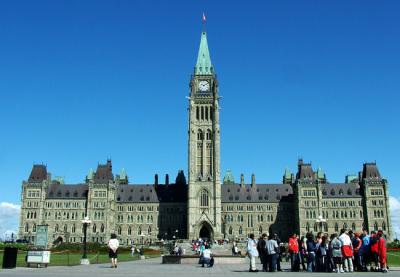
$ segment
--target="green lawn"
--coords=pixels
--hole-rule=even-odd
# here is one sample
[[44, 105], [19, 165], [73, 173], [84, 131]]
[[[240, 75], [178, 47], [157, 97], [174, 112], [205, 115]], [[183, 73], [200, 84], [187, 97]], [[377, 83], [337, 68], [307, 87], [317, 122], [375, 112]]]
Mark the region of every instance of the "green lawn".
[[[82, 257], [82, 253], [70, 253], [66, 251], [60, 253], [51, 253], [50, 262], [49, 266], [66, 266], [79, 265]], [[99, 254], [95, 253], [89, 253], [88, 258], [91, 264], [102, 263], [111, 263], [107, 253], [103, 253]], [[133, 261], [138, 259], [138, 254], [132, 257], [130, 252], [123, 253], [118, 253], [118, 262], [129, 261]], [[22, 267], [26, 266], [25, 259], [26, 251], [19, 251], [17, 258], [17, 267]], [[147, 254], [146, 257], [159, 257], [161, 254]], [[3, 252], [0, 252], [0, 261], [2, 264], [3, 258]]]
[[400, 266], [400, 251], [389, 251], [387, 254], [388, 263], [389, 267], [392, 266]]

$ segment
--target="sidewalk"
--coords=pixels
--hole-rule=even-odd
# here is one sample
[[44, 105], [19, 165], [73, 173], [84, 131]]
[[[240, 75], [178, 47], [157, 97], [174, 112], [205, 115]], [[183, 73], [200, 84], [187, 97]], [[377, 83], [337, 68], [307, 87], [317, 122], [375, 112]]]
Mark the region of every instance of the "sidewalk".
[[[22, 276], [27, 277], [34, 276], [81, 277], [89, 277], [94, 276], [98, 277], [117, 276], [134, 276], [157, 277], [182, 276], [199, 277], [209, 276], [210, 275], [219, 277], [234, 276], [254, 276], [254, 273], [248, 273], [248, 264], [228, 264], [220, 265], [216, 264], [213, 268], [202, 268], [198, 265], [178, 264], [161, 264], [161, 258], [156, 258], [152, 259], [142, 260], [137, 261], [120, 263], [116, 269], [110, 268], [110, 264], [99, 264], [84, 266], [58, 267], [38, 268], [21, 268], [2, 270], [0, 272], [0, 276]], [[276, 276], [305, 276], [310, 274], [301, 272], [299, 273], [286, 272], [268, 273], [260, 272], [255, 275]], [[381, 275], [381, 273], [353, 273], [345, 275], [352, 276], [374, 276]], [[393, 268], [389, 273], [382, 276], [400, 276], [400, 268]], [[312, 276], [319, 277], [331, 275], [326, 273], [313, 273]], [[288, 263], [283, 263], [283, 269], [288, 269]], [[257, 268], [262, 268], [259, 264]], [[332, 276], [336, 276], [334, 272]]]

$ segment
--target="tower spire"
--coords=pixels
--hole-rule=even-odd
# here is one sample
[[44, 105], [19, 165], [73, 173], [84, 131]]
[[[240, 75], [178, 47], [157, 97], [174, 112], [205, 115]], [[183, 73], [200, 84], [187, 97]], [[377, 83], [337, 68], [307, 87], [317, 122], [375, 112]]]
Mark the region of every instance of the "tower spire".
[[195, 75], [213, 75], [214, 73], [214, 69], [212, 64], [208, 47], [206, 32], [204, 30], [201, 35], [201, 37], [198, 55], [197, 62], [195, 68]]

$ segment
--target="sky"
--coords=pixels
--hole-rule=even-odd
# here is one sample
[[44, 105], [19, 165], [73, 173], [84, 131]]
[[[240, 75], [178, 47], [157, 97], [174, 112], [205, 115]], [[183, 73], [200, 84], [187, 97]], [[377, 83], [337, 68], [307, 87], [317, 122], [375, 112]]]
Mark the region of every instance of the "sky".
[[27, 179], [34, 163], [43, 163], [54, 176], [63, 176], [68, 184], [81, 183], [89, 170], [111, 158], [115, 175], [124, 167], [132, 183], [152, 183], [156, 172], [162, 176], [168, 172], [173, 180], [180, 169], [187, 171], [187, 114], [189, 82], [196, 61], [202, 27], [202, 12], [207, 16], [206, 29], [211, 57], [219, 82], [221, 101], [221, 165], [223, 173], [230, 168], [237, 182], [243, 172], [248, 183], [253, 172], [260, 183], [280, 183], [286, 166], [295, 172], [298, 157], [324, 169], [330, 182], [343, 182], [346, 174], [354, 174], [361, 170], [363, 162], [376, 161], [381, 173], [389, 182], [393, 205], [400, 209], [400, 173], [399, 82], [400, 70], [399, 1], [157, 1], [16, 1], [0, 2], [0, 171], [1, 203], [14, 210], [20, 203], [21, 181]]

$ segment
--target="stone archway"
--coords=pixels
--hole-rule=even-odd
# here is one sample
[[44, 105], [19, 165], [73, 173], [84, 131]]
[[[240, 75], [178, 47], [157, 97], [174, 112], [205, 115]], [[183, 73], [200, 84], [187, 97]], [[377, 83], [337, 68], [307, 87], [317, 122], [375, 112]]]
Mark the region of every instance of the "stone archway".
[[200, 231], [199, 232], [199, 238], [201, 238], [205, 240], [209, 240], [212, 241], [213, 239], [213, 229], [211, 225], [208, 222], [204, 221], [199, 226]]

